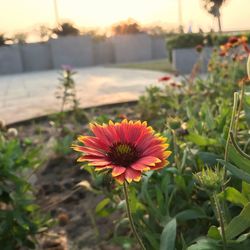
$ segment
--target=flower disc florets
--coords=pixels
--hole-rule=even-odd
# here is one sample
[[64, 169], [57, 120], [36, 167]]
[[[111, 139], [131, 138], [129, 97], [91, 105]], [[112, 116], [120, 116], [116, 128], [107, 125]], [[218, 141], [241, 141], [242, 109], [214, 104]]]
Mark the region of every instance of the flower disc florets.
[[84, 145], [73, 145], [72, 148], [77, 151], [84, 153], [77, 161], [82, 162], [87, 161], [90, 165], [94, 166], [96, 171], [109, 169], [112, 171], [112, 175], [119, 183], [123, 183], [125, 180], [129, 182], [133, 181], [139, 181], [144, 171], [161, 169], [169, 163], [166, 159], [168, 158], [171, 153], [170, 151], [165, 151], [169, 144], [166, 144], [166, 139], [154, 133], [154, 130], [148, 126], [146, 122], [141, 123], [140, 121], [134, 122], [125, 120], [120, 123], [113, 123], [111, 120], [108, 125], [90, 124], [90, 128], [95, 136], [81, 136], [77, 139]]

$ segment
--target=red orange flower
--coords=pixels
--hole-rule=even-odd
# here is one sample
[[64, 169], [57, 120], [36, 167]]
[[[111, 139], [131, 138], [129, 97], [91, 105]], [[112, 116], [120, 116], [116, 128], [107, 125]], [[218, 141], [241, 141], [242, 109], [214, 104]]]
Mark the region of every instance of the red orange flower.
[[238, 43], [239, 42], [239, 38], [235, 36], [233, 36], [229, 38], [228, 41], [231, 45], [234, 45]]
[[172, 78], [169, 76], [164, 76], [160, 78], [157, 80], [160, 82], [167, 81], [168, 81]]
[[77, 160], [80, 162], [87, 162], [91, 165], [94, 166], [96, 171], [107, 170], [112, 171], [112, 177], [121, 184], [126, 180], [128, 182], [135, 181], [139, 182], [144, 171], [157, 170], [166, 166], [169, 162], [166, 160], [172, 152], [166, 150], [169, 144], [166, 144], [166, 139], [155, 133], [151, 126], [147, 126], [146, 122], [137, 121], [135, 122], [125, 120], [120, 123], [114, 123], [111, 121], [107, 124], [100, 125], [95, 123], [90, 125], [90, 128], [95, 136], [81, 136], [77, 139], [84, 145], [73, 145], [72, 148], [77, 151], [84, 154]]

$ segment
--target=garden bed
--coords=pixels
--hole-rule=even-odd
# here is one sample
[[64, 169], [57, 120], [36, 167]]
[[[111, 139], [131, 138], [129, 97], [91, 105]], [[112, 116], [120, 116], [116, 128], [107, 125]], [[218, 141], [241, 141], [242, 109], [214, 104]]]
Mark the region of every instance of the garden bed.
[[[71, 89], [62, 98], [62, 107], [61, 112], [50, 117], [17, 125], [13, 128], [7, 129], [1, 123], [0, 152], [1, 167], [0, 178], [0, 215], [5, 219], [0, 221], [1, 225], [0, 244], [9, 247], [3, 250], [14, 249], [18, 246], [35, 246], [30, 237], [39, 235], [38, 240], [41, 249], [64, 249], [66, 244], [72, 249], [136, 249], [139, 244], [142, 249], [163, 250], [185, 249], [190, 250], [234, 250], [239, 249], [246, 250], [250, 249], [250, 193], [250, 141], [249, 137], [250, 115], [250, 60], [249, 58], [246, 73], [245, 60], [249, 52], [245, 38], [234, 38], [218, 53], [213, 55], [209, 64], [209, 74], [199, 79], [196, 71], [180, 83], [168, 76], [162, 77], [159, 82], [146, 88], [138, 103], [122, 104], [83, 110], [78, 108], [72, 80], [73, 72], [65, 68], [62, 84], [65, 90]], [[49, 213], [57, 224], [52, 225], [37, 219], [36, 203], [41, 206], [40, 218]], [[26, 181], [27, 177], [27, 169], [35, 171], [28, 180], [36, 186], [36, 200], [29, 199], [32, 191]], [[72, 113], [65, 112], [65, 97], [72, 97]], [[78, 135], [90, 135], [92, 132], [94, 136], [81, 137], [76, 141]], [[70, 147], [73, 143], [77, 153], [73, 153]], [[88, 122], [100, 124], [88, 127]], [[80, 156], [81, 164], [77, 164], [76, 159]], [[32, 205], [26, 203], [27, 198]]]

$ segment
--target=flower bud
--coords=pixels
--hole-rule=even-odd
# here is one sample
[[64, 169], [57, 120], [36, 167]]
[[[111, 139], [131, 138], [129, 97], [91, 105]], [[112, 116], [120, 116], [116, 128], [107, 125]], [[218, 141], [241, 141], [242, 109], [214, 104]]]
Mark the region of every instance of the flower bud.
[[5, 121], [4, 120], [0, 120], [0, 131], [5, 129], [6, 125]]
[[222, 189], [221, 188], [224, 184], [224, 169], [217, 167], [215, 167], [215, 169], [210, 168], [206, 167], [208, 168], [203, 168], [201, 172], [195, 174], [194, 177], [199, 187], [203, 190], [209, 193], [218, 192]]
[[18, 136], [18, 132], [17, 129], [13, 128], [9, 128], [7, 131], [7, 136], [11, 138], [14, 138]]
[[181, 127], [181, 120], [177, 117], [169, 117], [167, 122], [169, 127], [174, 130], [175, 130]]

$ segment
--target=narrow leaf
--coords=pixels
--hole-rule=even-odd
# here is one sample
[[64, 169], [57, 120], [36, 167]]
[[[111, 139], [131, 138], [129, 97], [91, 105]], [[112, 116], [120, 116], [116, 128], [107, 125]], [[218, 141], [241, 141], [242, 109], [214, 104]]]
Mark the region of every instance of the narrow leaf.
[[175, 245], [176, 233], [177, 227], [176, 218], [173, 218], [166, 224], [162, 232], [160, 240], [160, 250], [173, 250], [175, 249]]
[[228, 240], [230, 240], [234, 238], [243, 232], [250, 227], [250, 203], [248, 203], [243, 209], [239, 215], [233, 218], [226, 228], [225, 233], [227, 241]]

